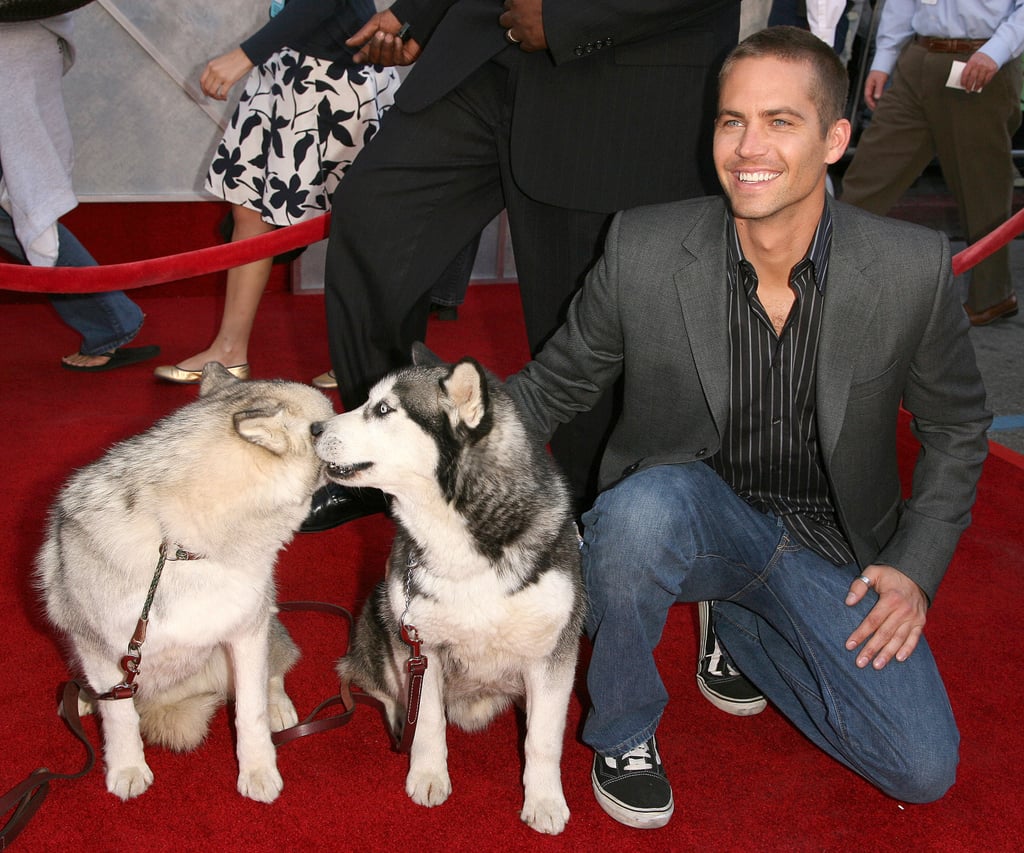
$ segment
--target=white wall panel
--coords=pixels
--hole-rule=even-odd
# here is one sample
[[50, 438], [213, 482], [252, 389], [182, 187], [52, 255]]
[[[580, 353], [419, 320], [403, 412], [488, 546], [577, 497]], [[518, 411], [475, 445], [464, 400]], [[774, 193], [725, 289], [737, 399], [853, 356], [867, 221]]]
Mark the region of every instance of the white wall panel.
[[65, 78], [65, 97], [76, 147], [75, 190], [82, 200], [203, 199], [202, 186], [209, 160], [242, 88], [241, 82], [232, 90], [232, 99], [225, 103], [206, 98], [199, 90], [198, 77], [208, 60], [234, 47], [266, 21], [267, 0], [217, 0], [208, 4], [191, 0], [95, 0], [76, 13], [76, 62]]

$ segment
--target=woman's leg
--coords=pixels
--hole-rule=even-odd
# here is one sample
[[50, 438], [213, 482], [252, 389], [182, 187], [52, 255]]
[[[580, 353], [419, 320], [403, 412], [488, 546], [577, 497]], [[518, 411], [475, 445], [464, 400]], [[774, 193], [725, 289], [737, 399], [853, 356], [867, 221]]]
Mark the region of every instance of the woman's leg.
[[[225, 304], [220, 326], [216, 336], [208, 348], [179, 362], [177, 366], [183, 370], [198, 371], [208, 362], [216, 361], [229, 368], [248, 363], [248, 345], [260, 300], [270, 275], [273, 259], [268, 257], [229, 270], [227, 276]], [[267, 233], [276, 227], [272, 224], [264, 222], [257, 211], [238, 205], [232, 205], [233, 227], [232, 242]]]

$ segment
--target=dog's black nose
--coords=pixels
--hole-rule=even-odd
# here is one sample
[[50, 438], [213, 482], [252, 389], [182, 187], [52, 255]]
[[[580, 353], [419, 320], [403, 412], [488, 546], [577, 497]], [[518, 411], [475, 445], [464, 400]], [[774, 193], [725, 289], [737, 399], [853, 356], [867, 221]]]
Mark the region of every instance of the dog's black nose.
[[322, 422], [312, 422], [310, 428], [311, 434], [315, 437], [321, 435], [325, 428], [325, 424]]

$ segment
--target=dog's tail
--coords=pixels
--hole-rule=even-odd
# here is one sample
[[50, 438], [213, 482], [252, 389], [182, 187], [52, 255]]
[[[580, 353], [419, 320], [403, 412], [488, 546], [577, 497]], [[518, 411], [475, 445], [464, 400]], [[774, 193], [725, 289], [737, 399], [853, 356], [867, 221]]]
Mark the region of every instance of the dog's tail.
[[196, 748], [202, 743], [208, 733], [210, 720], [217, 709], [224, 701], [224, 696], [209, 692], [178, 699], [172, 702], [136, 700], [140, 719], [140, 732], [145, 741], [179, 752], [185, 752]]

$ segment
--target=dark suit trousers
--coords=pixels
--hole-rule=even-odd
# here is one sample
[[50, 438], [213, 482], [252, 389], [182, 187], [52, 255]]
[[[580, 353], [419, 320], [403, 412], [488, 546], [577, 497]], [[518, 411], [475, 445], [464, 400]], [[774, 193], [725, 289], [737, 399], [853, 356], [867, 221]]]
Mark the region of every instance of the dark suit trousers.
[[[600, 252], [609, 214], [544, 205], [525, 196], [516, 185], [509, 167], [510, 129], [518, 52], [511, 48], [484, 65], [445, 98], [411, 115], [394, 108], [384, 118], [380, 132], [364, 149], [339, 184], [333, 200], [325, 286], [327, 318], [331, 358], [345, 409], [361, 405], [372, 385], [391, 369], [409, 363], [411, 344], [425, 337], [431, 287], [462, 247], [478, 234], [503, 208], [507, 209], [530, 351], [535, 352], [563, 320], [567, 304]], [[560, 429], [552, 442], [553, 452], [572, 480], [578, 501], [594, 494], [597, 456], [612, 417], [609, 402]], [[510, 322], [507, 318], [494, 317], [493, 323]]]

